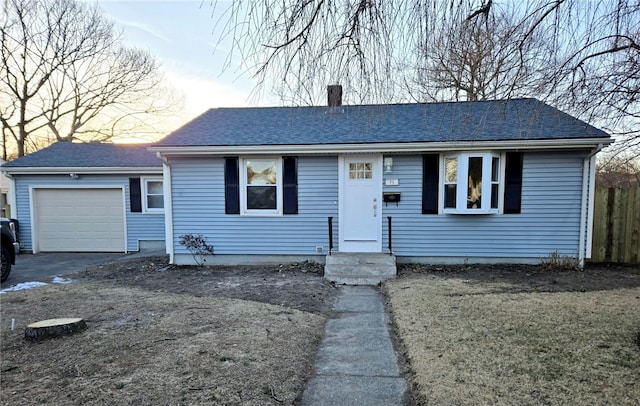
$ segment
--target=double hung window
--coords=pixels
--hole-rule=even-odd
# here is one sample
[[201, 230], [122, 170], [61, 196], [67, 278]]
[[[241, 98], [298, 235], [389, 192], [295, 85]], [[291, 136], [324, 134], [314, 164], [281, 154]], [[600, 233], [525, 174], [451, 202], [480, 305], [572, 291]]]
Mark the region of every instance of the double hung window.
[[145, 178], [142, 183], [143, 191], [143, 204], [144, 212], [155, 213], [161, 213], [164, 211], [163, 192], [163, 182], [161, 178]]
[[282, 214], [282, 162], [280, 158], [247, 158], [241, 160], [241, 183], [240, 187], [241, 195], [240, 197], [242, 214], [258, 214], [262, 215], [269, 214], [277, 215]]

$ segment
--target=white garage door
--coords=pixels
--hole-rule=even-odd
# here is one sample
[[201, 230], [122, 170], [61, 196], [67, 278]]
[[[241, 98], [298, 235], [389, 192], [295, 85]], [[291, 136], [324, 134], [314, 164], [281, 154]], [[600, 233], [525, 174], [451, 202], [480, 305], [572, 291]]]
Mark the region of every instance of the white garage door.
[[123, 200], [122, 189], [35, 189], [34, 196], [35, 226], [38, 251], [49, 252], [125, 252], [125, 234]]

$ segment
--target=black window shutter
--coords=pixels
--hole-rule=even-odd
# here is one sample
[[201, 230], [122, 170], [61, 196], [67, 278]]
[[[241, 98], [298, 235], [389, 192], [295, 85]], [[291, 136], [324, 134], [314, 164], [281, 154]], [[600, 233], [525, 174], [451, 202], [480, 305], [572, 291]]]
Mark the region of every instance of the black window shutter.
[[130, 205], [131, 212], [142, 212], [142, 204], [141, 187], [141, 183], [140, 178], [129, 178]]
[[297, 172], [297, 157], [283, 157], [283, 214], [298, 214], [298, 195]]
[[517, 214], [521, 212], [522, 175], [523, 165], [523, 154], [520, 152], [509, 152], [506, 154], [505, 173], [505, 185], [504, 208], [504, 213], [509, 214]]
[[238, 157], [225, 157], [225, 164], [224, 174], [225, 180], [225, 214], [240, 214], [239, 182], [239, 163]]
[[423, 157], [423, 174], [422, 207], [422, 214], [438, 214], [438, 198], [439, 176], [439, 154], [425, 154]]

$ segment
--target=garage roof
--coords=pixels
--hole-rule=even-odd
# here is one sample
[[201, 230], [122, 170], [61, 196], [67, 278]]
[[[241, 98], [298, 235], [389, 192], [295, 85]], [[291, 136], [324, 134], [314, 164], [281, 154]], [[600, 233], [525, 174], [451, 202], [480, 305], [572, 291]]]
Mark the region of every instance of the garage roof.
[[2, 169], [11, 172], [11, 168], [123, 168], [151, 168], [156, 167], [161, 170], [162, 164], [155, 154], [147, 150], [146, 145], [134, 144], [80, 143], [58, 142], [48, 147], [2, 165]]

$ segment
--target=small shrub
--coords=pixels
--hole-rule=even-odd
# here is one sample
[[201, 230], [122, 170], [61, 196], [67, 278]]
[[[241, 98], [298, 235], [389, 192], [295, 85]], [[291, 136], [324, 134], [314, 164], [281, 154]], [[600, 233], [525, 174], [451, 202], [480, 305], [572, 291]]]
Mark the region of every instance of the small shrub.
[[179, 243], [189, 250], [193, 257], [195, 261], [199, 266], [203, 266], [206, 262], [206, 255], [214, 255], [214, 250], [213, 246], [208, 244], [205, 237], [201, 234], [193, 235], [195, 234], [186, 234], [180, 236]]
[[579, 263], [577, 257], [565, 255], [561, 255], [557, 250], [550, 254], [548, 258], [543, 258], [541, 262], [543, 268], [553, 271], [580, 270]]

